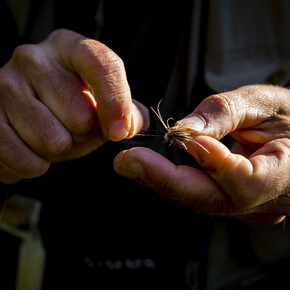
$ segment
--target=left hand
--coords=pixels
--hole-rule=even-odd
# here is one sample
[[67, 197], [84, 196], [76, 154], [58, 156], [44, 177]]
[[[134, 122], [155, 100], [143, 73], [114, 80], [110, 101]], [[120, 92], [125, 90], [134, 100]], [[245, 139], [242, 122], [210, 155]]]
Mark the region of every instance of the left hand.
[[[180, 126], [193, 129], [193, 142], [186, 143], [188, 153], [194, 156], [203, 169], [201, 170], [187, 166], [177, 166], [159, 154], [147, 148], [134, 148], [127, 151], [123, 151], [116, 156], [114, 163], [116, 171], [121, 175], [134, 180], [169, 198], [178, 202], [196, 212], [200, 212], [211, 215], [219, 215], [226, 216], [249, 222], [263, 222], [271, 224], [281, 222], [290, 211], [290, 89], [265, 85], [251, 85], [242, 87], [236, 90], [208, 97], [188, 116], [179, 121]], [[228, 134], [232, 135], [235, 141], [231, 151], [219, 141], [223, 137]]]

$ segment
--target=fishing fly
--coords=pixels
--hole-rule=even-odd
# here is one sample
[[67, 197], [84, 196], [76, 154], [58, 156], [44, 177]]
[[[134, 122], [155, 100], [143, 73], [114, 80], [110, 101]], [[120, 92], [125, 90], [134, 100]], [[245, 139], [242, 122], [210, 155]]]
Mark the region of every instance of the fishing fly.
[[177, 122], [174, 126], [170, 127], [169, 122], [169, 121], [174, 119], [172, 117], [167, 119], [166, 122], [163, 119], [160, 112], [160, 105], [163, 99], [161, 99], [158, 104], [157, 106], [157, 110], [156, 110], [151, 107], [152, 110], [158, 118], [163, 126], [166, 130], [167, 131], [164, 136], [165, 143], [166, 142], [170, 144], [168, 145], [176, 145], [180, 147], [181, 148], [187, 149], [186, 142], [191, 142], [198, 143], [193, 140], [192, 134], [195, 132], [193, 129], [185, 127], [179, 122]]

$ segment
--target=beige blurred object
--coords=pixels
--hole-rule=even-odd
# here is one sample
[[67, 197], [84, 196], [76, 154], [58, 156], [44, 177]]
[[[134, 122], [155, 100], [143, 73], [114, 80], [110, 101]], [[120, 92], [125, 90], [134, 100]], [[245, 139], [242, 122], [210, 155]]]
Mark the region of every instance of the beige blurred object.
[[38, 200], [26, 197], [17, 194], [13, 194], [6, 203], [3, 209], [2, 218], [0, 224], [0, 230], [4, 231], [17, 238], [21, 239], [18, 255], [17, 271], [15, 285], [15, 290], [42, 290], [42, 285], [45, 266], [46, 253], [38, 228], [38, 224], [41, 211], [42, 203]]

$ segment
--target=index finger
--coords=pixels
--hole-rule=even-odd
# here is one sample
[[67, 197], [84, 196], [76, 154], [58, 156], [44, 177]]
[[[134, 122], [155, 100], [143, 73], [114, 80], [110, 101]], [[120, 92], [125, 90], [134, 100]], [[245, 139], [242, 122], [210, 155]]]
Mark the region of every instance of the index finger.
[[62, 29], [51, 34], [48, 40], [53, 42], [56, 47], [62, 62], [67, 68], [78, 75], [87, 86], [91, 88], [98, 105], [98, 114], [103, 132], [111, 140], [117, 141], [126, 137], [130, 131], [131, 125], [131, 118], [132, 102], [130, 90], [127, 80], [125, 69], [122, 61], [113, 51], [103, 44], [97, 41], [86, 38], [74, 32]]
[[214, 215], [221, 214], [226, 214], [228, 211], [233, 212], [234, 208], [230, 200], [226, 194], [221, 191], [219, 186], [207, 175], [201, 170], [187, 166], [179, 165], [174, 164], [163, 156], [148, 148], [136, 147], [131, 149], [120, 152], [115, 158], [114, 165], [116, 172], [122, 176], [133, 180], [149, 188], [158, 193], [187, 207], [196, 212], [201, 212]]

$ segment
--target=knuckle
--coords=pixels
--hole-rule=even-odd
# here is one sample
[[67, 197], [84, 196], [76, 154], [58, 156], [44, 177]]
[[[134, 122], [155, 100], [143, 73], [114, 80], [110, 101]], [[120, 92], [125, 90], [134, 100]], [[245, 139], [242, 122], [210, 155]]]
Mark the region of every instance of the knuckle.
[[34, 45], [28, 44], [23, 44], [18, 46], [14, 49], [13, 56], [14, 58], [18, 58], [27, 57], [29, 55], [30, 55], [34, 48]]
[[57, 39], [59, 39], [63, 37], [64, 35], [72, 33], [71, 31], [63, 28], [59, 28], [61, 29], [57, 29], [50, 33], [48, 37], [48, 39], [52, 40]]
[[201, 114], [207, 122], [212, 131], [213, 136], [218, 139], [223, 137], [227, 134], [237, 129], [240, 124], [240, 120], [241, 120], [240, 116], [242, 112], [241, 107], [240, 109], [241, 104], [238, 99], [233, 95], [229, 93], [219, 94], [213, 95], [205, 99], [202, 103], [201, 109], [202, 108]]
[[69, 37], [69, 38], [73, 39], [74, 38], [80, 39], [78, 38], [84, 38], [83, 36], [75, 32], [68, 29], [62, 28], [58, 29], [57, 29], [50, 33], [47, 39], [47, 41], [58, 42]]
[[65, 134], [55, 134], [55, 132], [52, 137], [51, 134], [47, 135], [45, 135], [42, 139], [41, 146], [40, 150], [45, 157], [50, 160], [52, 160], [56, 159], [60, 156], [67, 152], [71, 149], [72, 145], [72, 139], [70, 135], [70, 134], [63, 133]]
[[34, 45], [28, 44], [24, 44], [15, 48], [13, 53], [12, 58], [17, 61], [22, 63], [22, 62], [26, 63], [25, 62], [31, 61], [36, 52], [36, 46]]
[[235, 112], [236, 110], [236, 106], [234, 100], [227, 95], [223, 94], [217, 94], [209, 97], [211, 101], [215, 107], [215, 110], [218, 112], [224, 113], [224, 114], [232, 116]]
[[34, 45], [27, 44], [19, 46], [14, 50], [13, 57], [13, 60], [17, 63], [19, 71], [32, 72], [37, 72], [38, 75], [42, 75], [46, 73], [48, 65], [47, 64], [47, 57], [43, 57], [43, 53], [41, 48], [37, 45]]
[[90, 39], [86, 39], [79, 42], [79, 49], [83, 52], [92, 60], [88, 62], [89, 68], [97, 72], [99, 76], [110, 76], [117, 75], [124, 70], [124, 64], [122, 59], [118, 55], [105, 45], [95, 40]]
[[[287, 171], [289, 175], [290, 173], [289, 161], [290, 159], [290, 139], [288, 138], [282, 138], [280, 139], [275, 139], [265, 144], [263, 148], [262, 149], [264, 150], [264, 154], [270, 153], [274, 153], [277, 158], [275, 162], [279, 162], [279, 166], [282, 171], [282, 167], [284, 172], [283, 174], [285, 175]], [[274, 174], [277, 172], [273, 173]]]
[[275, 147], [274, 149], [277, 149], [274, 151], [278, 151], [280, 152], [284, 155], [285, 154], [289, 159], [290, 157], [290, 139], [288, 138], [284, 138], [282, 139], [276, 139], [276, 142], [271, 142], [273, 143]]

